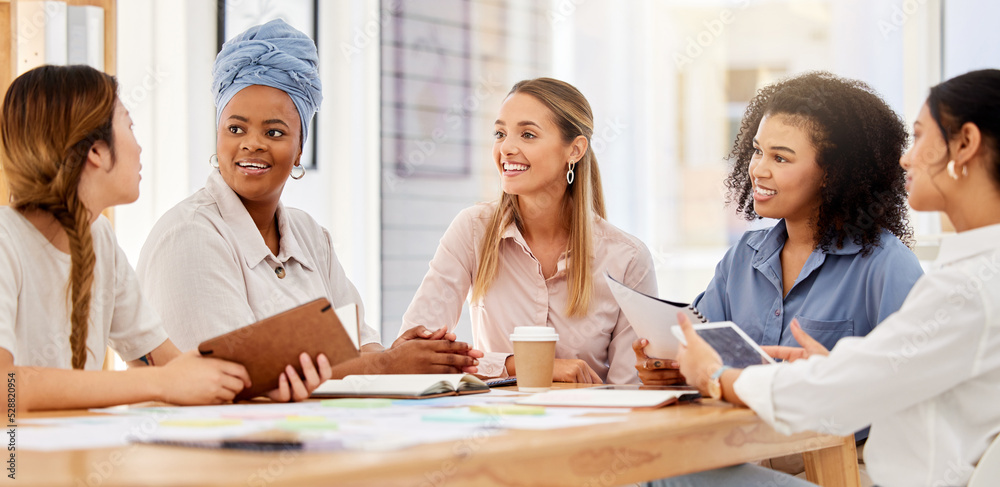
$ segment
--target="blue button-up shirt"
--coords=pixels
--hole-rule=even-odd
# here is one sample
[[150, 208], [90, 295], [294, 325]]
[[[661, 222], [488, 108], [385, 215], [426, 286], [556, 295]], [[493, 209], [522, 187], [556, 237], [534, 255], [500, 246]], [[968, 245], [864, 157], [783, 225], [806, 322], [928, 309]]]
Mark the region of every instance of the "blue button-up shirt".
[[830, 350], [841, 337], [866, 335], [881, 321], [899, 309], [911, 288], [923, 272], [915, 255], [897, 237], [884, 230], [879, 243], [869, 255], [862, 255], [861, 246], [851, 241], [845, 241], [843, 248], [824, 251], [817, 249], [809, 256], [787, 296], [783, 297], [783, 287], [780, 254], [787, 237], [785, 222], [781, 219], [777, 225], [769, 229], [746, 232], [738, 243], [729, 250], [716, 268], [716, 272], [706, 291], [696, 298], [694, 305], [710, 321], [733, 321], [761, 345], [799, 346], [788, 328], [795, 317], [805, 331]]

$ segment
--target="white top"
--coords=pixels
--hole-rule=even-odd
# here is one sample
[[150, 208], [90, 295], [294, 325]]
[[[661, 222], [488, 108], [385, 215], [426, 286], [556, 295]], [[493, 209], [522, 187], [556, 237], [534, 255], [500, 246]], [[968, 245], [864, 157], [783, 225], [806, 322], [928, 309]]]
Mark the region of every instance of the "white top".
[[777, 431], [788, 433], [807, 430], [846, 435], [872, 423], [864, 456], [872, 481], [882, 486], [965, 485], [983, 452], [1000, 431], [1000, 235], [1000, 224], [945, 237], [934, 270], [919, 279], [898, 312], [891, 315], [866, 337], [842, 338], [828, 356], [745, 369], [734, 385], [736, 394]]
[[[72, 351], [69, 340], [72, 327], [70, 320], [71, 301], [67, 292], [71, 261], [70, 255], [58, 250], [19, 212], [9, 207], [0, 207], [0, 283], [0, 347], [12, 353], [15, 365], [72, 369]], [[85, 369], [98, 371], [102, 368], [107, 346], [111, 346], [125, 361], [135, 360], [150, 352], [168, 339], [154, 311], [142, 298], [135, 273], [117, 242], [110, 222], [101, 215], [91, 227], [95, 258], [94, 277], [90, 310], [90, 326], [86, 343], [88, 351]]]
[[353, 303], [358, 304], [362, 344], [380, 342], [378, 332], [364, 324], [364, 310], [359, 293], [347, 277], [335, 253], [329, 232], [303, 211], [278, 205], [277, 218], [280, 237], [278, 256], [272, 254], [239, 197], [226, 183], [218, 171], [212, 171], [204, 187], [168, 211], [155, 225], [142, 248], [137, 270], [146, 296], [163, 318], [164, 326], [175, 344], [182, 350], [194, 349], [203, 341], [223, 334], [321, 297], [326, 297], [336, 307]]

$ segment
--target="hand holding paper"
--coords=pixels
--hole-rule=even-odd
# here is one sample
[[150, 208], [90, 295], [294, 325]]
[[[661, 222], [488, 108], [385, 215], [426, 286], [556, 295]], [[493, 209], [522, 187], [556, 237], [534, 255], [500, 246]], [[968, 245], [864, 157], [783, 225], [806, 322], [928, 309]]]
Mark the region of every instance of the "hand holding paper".
[[651, 358], [647, 356], [644, 350], [649, 343], [647, 339], [640, 339], [633, 342], [632, 346], [636, 356], [636, 368], [639, 376], [642, 383], [648, 385], [680, 385], [685, 384], [685, 379], [680, 372], [678, 363], [674, 360]]

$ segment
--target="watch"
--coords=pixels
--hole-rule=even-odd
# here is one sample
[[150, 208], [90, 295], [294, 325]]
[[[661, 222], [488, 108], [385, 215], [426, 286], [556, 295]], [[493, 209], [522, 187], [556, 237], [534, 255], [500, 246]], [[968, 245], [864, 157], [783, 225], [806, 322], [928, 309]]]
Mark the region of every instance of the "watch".
[[709, 396], [713, 399], [722, 399], [723, 393], [720, 378], [725, 371], [731, 369], [731, 366], [723, 365], [712, 374], [707, 385], [707, 389]]

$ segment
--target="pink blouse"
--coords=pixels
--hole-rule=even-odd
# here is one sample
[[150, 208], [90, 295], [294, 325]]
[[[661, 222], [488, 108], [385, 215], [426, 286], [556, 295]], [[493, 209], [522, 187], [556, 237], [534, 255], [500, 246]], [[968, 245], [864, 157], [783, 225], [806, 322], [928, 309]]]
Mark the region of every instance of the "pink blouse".
[[[603, 276], [605, 272], [629, 286], [651, 295], [657, 295], [657, 287], [651, 254], [642, 242], [597, 217], [593, 226], [595, 253], [592, 262], [594, 291], [587, 316], [570, 318], [565, 312], [569, 295], [565, 253], [559, 262], [556, 274], [545, 280], [540, 266], [516, 226], [512, 224], [505, 229], [500, 244], [500, 266], [495, 280], [482, 300], [470, 303], [474, 347], [485, 352], [485, 357], [480, 359], [479, 374], [492, 377], [506, 377], [505, 360], [513, 351], [509, 336], [516, 326], [552, 326], [559, 335], [555, 356], [564, 359], [583, 359], [606, 383], [639, 383], [631, 344], [637, 337], [612, 295]], [[482, 238], [496, 204], [483, 203], [463, 210], [454, 220], [442, 238], [429, 269], [403, 318], [400, 333], [421, 324], [431, 329], [446, 325], [452, 330], [456, 326], [464, 301], [470, 293], [478, 268], [477, 258]]]

